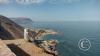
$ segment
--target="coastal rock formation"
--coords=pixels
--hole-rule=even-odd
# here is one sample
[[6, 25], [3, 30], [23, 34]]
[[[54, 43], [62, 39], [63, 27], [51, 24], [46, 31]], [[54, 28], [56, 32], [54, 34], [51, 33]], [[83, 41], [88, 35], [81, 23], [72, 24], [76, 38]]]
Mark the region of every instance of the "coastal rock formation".
[[7, 46], [4, 42], [3, 44], [3, 42], [0, 38], [0, 56], [16, 56]]
[[8, 45], [8, 46], [16, 55], [17, 56], [53, 56], [53, 55], [45, 53], [43, 50], [43, 49], [40, 48], [33, 44], [34, 43], [27, 42], [23, 39], [17, 39], [15, 40], [3, 40], [4, 43]]
[[[44, 49], [42, 48], [37, 47], [36, 44], [34, 44], [30, 42], [25, 41], [24, 36], [24, 27], [21, 26], [14, 22], [8, 18], [4, 16], [1, 16], [0, 14], [0, 40], [1, 38], [4, 42], [11, 50], [10, 53], [12, 51], [13, 52], [18, 56], [54, 56], [50, 54], [47, 54], [45, 51], [44, 53]], [[31, 38], [41, 38], [41, 36], [51, 34], [55, 34], [57, 33], [51, 30], [47, 30], [43, 29], [45, 30], [39, 30], [41, 29], [37, 30], [38, 29], [34, 30], [33, 29], [30, 31], [37, 33], [34, 35], [35, 34], [31, 34], [35, 36]], [[0, 47], [3, 46], [1, 42], [0, 44]], [[0, 51], [0, 56], [2, 56], [1, 52]], [[5, 47], [4, 49], [6, 49]], [[5, 51], [4, 53], [6, 53]], [[7, 54], [9, 54], [8, 52]], [[10, 55], [12, 56], [12, 54]]]
[[14, 39], [23, 38], [23, 36], [24, 28], [14, 22], [8, 18], [0, 15], [0, 38], [3, 39]]

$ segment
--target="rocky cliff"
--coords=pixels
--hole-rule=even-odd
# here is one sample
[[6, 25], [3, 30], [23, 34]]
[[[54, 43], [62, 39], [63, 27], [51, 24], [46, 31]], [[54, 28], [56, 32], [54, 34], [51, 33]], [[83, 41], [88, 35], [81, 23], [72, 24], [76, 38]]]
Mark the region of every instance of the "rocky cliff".
[[0, 56], [16, 56], [8, 47], [0, 38]]
[[[4, 16], [1, 16], [0, 14], [0, 40], [1, 38], [4, 43], [5, 44], [10, 48], [12, 53], [14, 52], [16, 55], [17, 56], [53, 56], [51, 53], [49, 54], [45, 52], [44, 48], [42, 48], [38, 47], [34, 42], [34, 44], [31, 42], [27, 42], [24, 38], [24, 28], [11, 20], [8, 18]], [[37, 37], [41, 37], [45, 35], [51, 34], [55, 34], [57, 33], [51, 30], [47, 30], [43, 29], [45, 30], [38, 29], [34, 30], [32, 29], [28, 29], [29, 32], [33, 31], [31, 32], [34, 33], [33, 32], [37, 33], [35, 35], [33, 34], [31, 35], [34, 36], [33, 35], [35, 36], [33, 37], [31, 37], [35, 39]], [[1, 53], [0, 51], [0, 56], [3, 56], [5, 55], [2, 55], [1, 51], [2, 52], [0, 49]], [[1, 44], [3, 43], [0, 43], [0, 46], [3, 46]], [[4, 50], [3, 53], [6, 53]], [[9, 54], [8, 51], [7, 54]], [[30, 33], [29, 35], [31, 36]], [[5, 47], [4, 49], [6, 49]]]
[[23, 38], [23, 34], [24, 30], [23, 31], [24, 28], [14, 22], [8, 18], [4, 16], [1, 16], [0, 14], [0, 38], [3, 39], [14, 39]]

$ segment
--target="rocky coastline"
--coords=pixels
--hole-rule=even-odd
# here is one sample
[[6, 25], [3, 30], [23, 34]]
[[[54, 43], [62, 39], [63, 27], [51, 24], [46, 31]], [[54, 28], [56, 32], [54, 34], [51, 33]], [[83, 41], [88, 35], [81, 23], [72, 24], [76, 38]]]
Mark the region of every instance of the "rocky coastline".
[[[46, 47], [51, 46], [55, 48], [55, 47], [57, 43], [55, 40], [51, 41], [52, 40], [45, 42], [47, 40], [42, 41], [41, 44], [40, 43], [38, 44], [34, 44], [31, 42], [36, 41], [40, 41], [38, 39], [45, 35], [52, 34], [56, 34], [58, 33], [52, 30], [40, 29], [28, 29], [28, 32], [29, 34], [27, 38], [28, 41], [25, 40], [24, 31], [25, 28], [19, 25], [8, 18], [4, 16], [1, 16], [0, 14], [0, 39], [3, 39], [1, 40], [0, 41], [3, 41], [6, 46], [8, 46], [9, 50], [10, 48], [12, 52], [15, 53], [16, 56], [55, 56], [59, 54], [55, 51], [52, 53], [53, 52]], [[50, 52], [48, 53], [44, 52], [46, 51]], [[38, 47], [37, 45], [38, 45], [42, 45]], [[47, 44], [47, 46], [43, 45], [46, 44]], [[54, 44], [51, 44], [52, 43]]]

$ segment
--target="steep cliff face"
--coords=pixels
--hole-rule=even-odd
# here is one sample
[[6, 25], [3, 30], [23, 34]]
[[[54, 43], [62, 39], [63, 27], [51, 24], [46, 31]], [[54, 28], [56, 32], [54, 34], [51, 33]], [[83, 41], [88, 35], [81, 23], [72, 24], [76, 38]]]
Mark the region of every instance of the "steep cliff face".
[[14, 39], [23, 38], [23, 34], [24, 30], [23, 31], [24, 28], [14, 22], [8, 18], [0, 15], [0, 38], [3, 39]]

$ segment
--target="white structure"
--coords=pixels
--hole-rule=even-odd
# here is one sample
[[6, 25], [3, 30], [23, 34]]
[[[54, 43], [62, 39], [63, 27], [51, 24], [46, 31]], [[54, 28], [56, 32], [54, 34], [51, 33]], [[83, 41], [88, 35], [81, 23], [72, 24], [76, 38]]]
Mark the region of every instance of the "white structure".
[[27, 42], [28, 40], [28, 28], [25, 28], [24, 31], [24, 38]]

